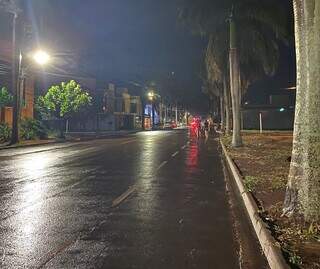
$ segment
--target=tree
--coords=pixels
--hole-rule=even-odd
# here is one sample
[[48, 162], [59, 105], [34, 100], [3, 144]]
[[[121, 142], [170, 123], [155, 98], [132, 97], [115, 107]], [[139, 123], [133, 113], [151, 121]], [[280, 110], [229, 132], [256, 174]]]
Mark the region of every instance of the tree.
[[12, 103], [13, 97], [8, 91], [6, 87], [2, 87], [0, 90], [0, 108], [5, 107], [3, 106], [11, 105]]
[[43, 108], [47, 111], [53, 116], [60, 120], [61, 123], [60, 128], [60, 133], [62, 138], [63, 134], [64, 123], [66, 119], [70, 118], [73, 114], [78, 112], [82, 109], [91, 104], [92, 99], [88, 92], [84, 91], [79, 84], [72, 80], [67, 83], [63, 82], [59, 85], [55, 85], [50, 87], [47, 93], [43, 96], [39, 96], [38, 102], [42, 108]]
[[320, 53], [319, 49], [320, 39], [320, 2], [317, 0], [294, 0], [295, 34], [296, 39], [297, 81], [296, 106], [293, 139], [293, 144], [292, 155], [283, 212], [289, 216], [299, 210], [308, 221], [320, 221], [320, 90]]
[[[244, 0], [240, 1], [228, 0], [223, 2], [219, 1], [201, 0], [197, 1], [185, 0], [179, 14], [180, 19], [192, 27], [192, 31], [209, 36], [214, 39], [214, 44], [219, 44], [211, 56], [222, 74], [226, 76], [228, 69], [230, 73], [230, 85], [233, 113], [233, 139], [232, 144], [236, 147], [242, 144], [240, 132], [240, 109], [241, 95], [252, 82], [263, 75], [268, 74], [273, 74], [277, 66], [279, 55], [278, 40], [284, 41], [287, 37], [287, 27], [286, 15], [275, 0]], [[229, 56], [220, 54], [226, 54], [225, 47], [229, 47]], [[226, 19], [229, 18], [229, 30], [226, 26]], [[223, 76], [218, 79], [223, 82]], [[229, 65], [229, 69], [224, 67]]]
[[227, 72], [228, 74], [228, 65], [227, 60], [228, 48], [226, 45], [227, 39], [226, 32], [219, 32], [219, 35], [214, 36], [210, 36], [206, 51], [205, 57], [206, 71], [206, 77], [210, 84], [216, 85], [217, 89], [216, 94], [220, 99], [221, 128], [226, 134], [230, 134], [230, 115], [231, 109], [229, 100], [230, 92], [228, 85]]

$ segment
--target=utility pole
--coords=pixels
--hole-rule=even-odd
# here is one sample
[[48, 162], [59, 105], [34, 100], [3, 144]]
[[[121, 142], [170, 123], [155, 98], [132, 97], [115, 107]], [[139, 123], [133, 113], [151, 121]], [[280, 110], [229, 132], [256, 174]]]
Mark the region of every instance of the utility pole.
[[178, 105], [176, 101], [175, 114], [175, 123], [178, 124]]
[[151, 114], [152, 120], [152, 129], [154, 129], [155, 125], [155, 109], [154, 104], [155, 106], [154, 101], [152, 98], [151, 103], [151, 110], [152, 116]]
[[18, 124], [19, 112], [20, 107], [19, 100], [18, 86], [16, 74], [16, 22], [18, 17], [17, 13], [13, 13], [13, 17], [12, 36], [12, 82], [13, 102], [13, 106], [12, 131], [11, 140], [10, 144], [14, 144], [18, 142], [19, 140]]
[[165, 108], [164, 113], [164, 122], [165, 124], [168, 120], [167, 121], [168, 115], [168, 109], [166, 105], [165, 104], [164, 110]]
[[[10, 144], [16, 144], [19, 140], [19, 131], [18, 133], [19, 126], [20, 96], [19, 82], [18, 82], [16, 70], [16, 63], [17, 59], [16, 57], [17, 53], [16, 44], [16, 31], [17, 25], [18, 15], [22, 12], [18, 6], [15, 0], [0, 0], [0, 8], [4, 9], [8, 13], [12, 14], [12, 18], [13, 22], [12, 27], [12, 83], [11, 87], [13, 95], [13, 108], [12, 131], [11, 140]], [[21, 56], [20, 54], [19, 61], [22, 60]], [[17, 75], [20, 76], [20, 74]]]

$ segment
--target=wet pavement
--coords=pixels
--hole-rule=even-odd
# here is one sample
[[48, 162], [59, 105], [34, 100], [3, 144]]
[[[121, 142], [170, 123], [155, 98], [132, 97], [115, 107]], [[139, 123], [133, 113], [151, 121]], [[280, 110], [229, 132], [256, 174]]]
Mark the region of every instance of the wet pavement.
[[220, 156], [217, 150], [217, 143], [211, 136], [208, 140], [192, 137], [186, 130], [142, 132], [127, 137], [16, 149], [0, 150], [0, 268], [173, 268], [239, 268], [239, 259], [224, 179]]

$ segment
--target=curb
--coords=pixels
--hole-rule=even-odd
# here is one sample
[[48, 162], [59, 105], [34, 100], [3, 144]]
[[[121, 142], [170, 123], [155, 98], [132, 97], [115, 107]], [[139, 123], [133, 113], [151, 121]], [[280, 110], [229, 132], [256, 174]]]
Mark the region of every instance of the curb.
[[282, 254], [281, 249], [279, 245], [273, 237], [267, 227], [267, 226], [260, 217], [258, 211], [259, 211], [258, 207], [253, 198], [251, 194], [246, 191], [243, 182], [242, 177], [238, 169], [231, 158], [227, 152], [225, 146], [220, 139], [220, 143], [222, 147], [224, 157], [225, 157], [228, 167], [231, 173], [239, 191], [249, 216], [254, 229], [259, 241], [264, 254], [266, 257], [268, 262], [271, 269], [286, 269], [290, 268], [286, 262]]
[[91, 133], [95, 135], [93, 136], [82, 136], [74, 137], [70, 136], [60, 140], [58, 139], [41, 143], [27, 144], [20, 144], [0, 147], [0, 151], [3, 150], [12, 149], [25, 148], [35, 146], [49, 145], [56, 144], [60, 144], [70, 142], [80, 142], [96, 140], [101, 139], [124, 137], [127, 136], [137, 133], [139, 131], [133, 131], [131, 132], [107, 133], [99, 135], [95, 134], [97, 133]]
[[33, 146], [52, 145], [50, 144], [64, 143], [64, 141], [59, 141], [53, 140], [53, 141], [41, 143], [29, 144], [22, 144], [7, 146], [0, 147], [0, 152], [1, 150], [14, 149], [21, 148], [25, 148]]

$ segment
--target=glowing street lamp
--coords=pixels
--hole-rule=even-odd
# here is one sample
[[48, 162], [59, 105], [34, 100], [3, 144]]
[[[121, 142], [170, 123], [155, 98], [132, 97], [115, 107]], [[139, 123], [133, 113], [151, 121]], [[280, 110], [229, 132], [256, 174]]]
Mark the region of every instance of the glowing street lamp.
[[[18, 81], [15, 96], [14, 108], [14, 112], [12, 134], [11, 144], [16, 144], [19, 140], [19, 130], [20, 108], [20, 104], [21, 100], [20, 99], [22, 95], [23, 90], [26, 77], [27, 70], [32, 67], [31, 66], [32, 64], [29, 59], [24, 59], [26, 58], [23, 54], [21, 50], [19, 55], [18, 70], [18, 77], [17, 75]], [[45, 52], [41, 50], [40, 50], [31, 55], [31, 58], [39, 65], [43, 66], [43, 65], [47, 64], [50, 59], [50, 56]], [[26, 61], [26, 63], [23, 62]]]
[[50, 59], [50, 56], [44, 51], [40, 50], [36, 52], [35, 52], [33, 56], [34, 61], [38, 64], [40, 65], [44, 65], [47, 64]]
[[153, 100], [154, 96], [154, 92], [152, 91], [151, 90], [148, 94], [149, 99], [152, 100]]

